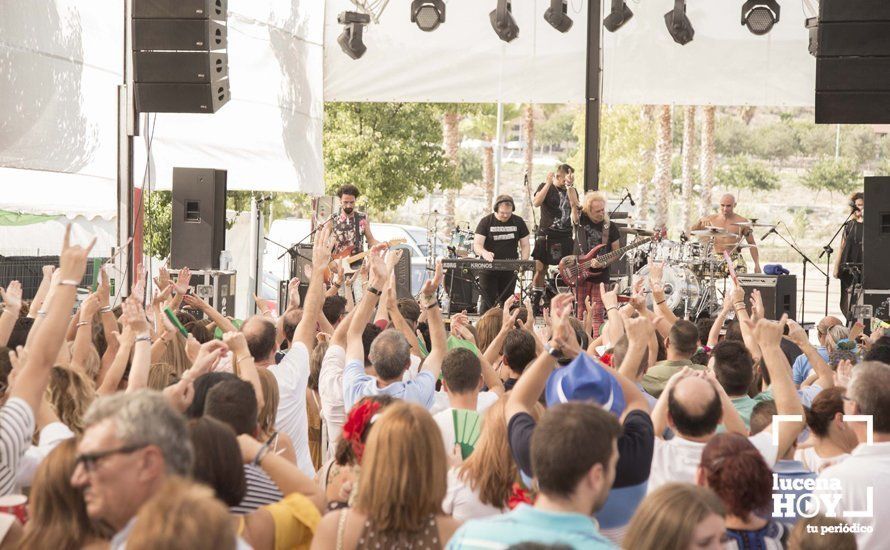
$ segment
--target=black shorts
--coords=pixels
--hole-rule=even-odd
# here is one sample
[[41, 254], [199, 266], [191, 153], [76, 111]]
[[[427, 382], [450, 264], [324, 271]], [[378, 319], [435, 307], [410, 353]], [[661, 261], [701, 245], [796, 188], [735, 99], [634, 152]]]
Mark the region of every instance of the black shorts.
[[566, 234], [548, 235], [544, 234], [536, 237], [534, 249], [532, 253], [533, 259], [542, 262], [545, 266], [550, 265], [558, 265], [559, 261], [564, 257], [570, 255], [574, 252], [574, 241], [571, 234]]

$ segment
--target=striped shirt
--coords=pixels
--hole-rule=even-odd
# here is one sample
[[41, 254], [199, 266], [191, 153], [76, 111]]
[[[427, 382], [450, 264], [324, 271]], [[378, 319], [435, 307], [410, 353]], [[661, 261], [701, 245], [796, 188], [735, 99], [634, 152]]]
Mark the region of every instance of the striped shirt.
[[30, 445], [35, 428], [35, 418], [30, 406], [23, 399], [12, 397], [0, 410], [0, 495], [12, 494], [16, 485], [16, 474], [21, 460], [25, 452]]
[[256, 510], [265, 505], [276, 503], [282, 500], [284, 496], [278, 487], [262, 469], [252, 464], [246, 464], [244, 467], [247, 489], [245, 496], [238, 505], [230, 508], [230, 512], [236, 514], [246, 514]]

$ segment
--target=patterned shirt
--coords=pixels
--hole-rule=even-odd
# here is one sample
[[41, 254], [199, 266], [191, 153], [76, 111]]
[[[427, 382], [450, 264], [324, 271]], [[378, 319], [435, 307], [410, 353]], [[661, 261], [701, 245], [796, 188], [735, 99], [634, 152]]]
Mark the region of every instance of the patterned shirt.
[[350, 247], [353, 247], [349, 255], [354, 255], [363, 251], [364, 245], [364, 233], [367, 226], [367, 215], [361, 212], [354, 211], [350, 217], [341, 211], [339, 215], [334, 221], [333, 232], [335, 240], [334, 252], [339, 252]]
[[12, 397], [0, 410], [0, 495], [9, 495], [15, 490], [17, 472], [23, 456], [30, 445], [35, 428], [35, 419], [34, 414], [27, 402], [20, 398]]

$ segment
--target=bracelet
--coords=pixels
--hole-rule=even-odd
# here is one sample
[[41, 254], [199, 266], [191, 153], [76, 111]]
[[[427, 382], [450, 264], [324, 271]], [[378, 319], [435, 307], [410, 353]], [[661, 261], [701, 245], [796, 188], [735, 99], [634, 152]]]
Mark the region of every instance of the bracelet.
[[612, 306], [606, 309], [606, 313], [608, 314], [608, 312], [612, 310], [616, 310], [616, 312], [619, 308], [616, 306]]
[[248, 354], [236, 358], [236, 361], [239, 362], [245, 361], [248, 359], [252, 359], [252, 355]]
[[545, 343], [544, 348], [547, 354], [554, 358], [558, 358], [561, 354], [561, 350], [552, 347], [549, 343]]
[[150, 335], [144, 335], [140, 336], [135, 337], [135, 343], [144, 342], [151, 342], [151, 339]]
[[369, 286], [367, 290], [370, 293], [379, 296], [382, 294], [382, 291], [372, 286]]
[[276, 432], [268, 441], [263, 444], [257, 453], [253, 461], [253, 466], [259, 466], [262, 461], [268, 453], [270, 447], [270, 443], [276, 439], [275, 436], [278, 433]]
[[41, 309], [37, 311], [37, 315], [43, 317], [44, 317], [47, 315], [47, 311], [43, 309]]
[[112, 308], [109, 306], [104, 306], [106, 307], [101, 307], [99, 310], [100, 313], [108, 313], [112, 312]]
[[732, 303], [737, 306], [737, 305], [742, 304], [740, 305], [745, 306], [745, 302], [743, 301], [739, 301]]
[[79, 286], [80, 282], [76, 280], [68, 279], [63, 280], [59, 281], [59, 285], [70, 286], [75, 287], [75, 288]]
[[440, 306], [438, 300], [433, 300], [433, 301], [426, 305], [427, 310], [428, 309], [432, 309], [434, 307]]
[[666, 301], [666, 299], [662, 299], [661, 301], [655, 302], [655, 305], [660, 305], [665, 303]]
[[79, 327], [88, 325], [91, 323], [88, 321], [80, 321], [76, 323], [76, 326]]

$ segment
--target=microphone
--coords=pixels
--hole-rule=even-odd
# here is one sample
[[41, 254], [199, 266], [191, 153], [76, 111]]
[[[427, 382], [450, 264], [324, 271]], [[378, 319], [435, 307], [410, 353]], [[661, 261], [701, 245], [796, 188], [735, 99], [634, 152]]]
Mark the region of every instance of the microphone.
[[625, 186], [625, 190], [631, 206], [635, 206], [635, 202], [633, 198], [632, 197], [631, 193]]
[[771, 227], [768, 232], [763, 235], [763, 237], [761, 237], [761, 240], [765, 240], [771, 234], [776, 232], [776, 228], [775, 227]]

